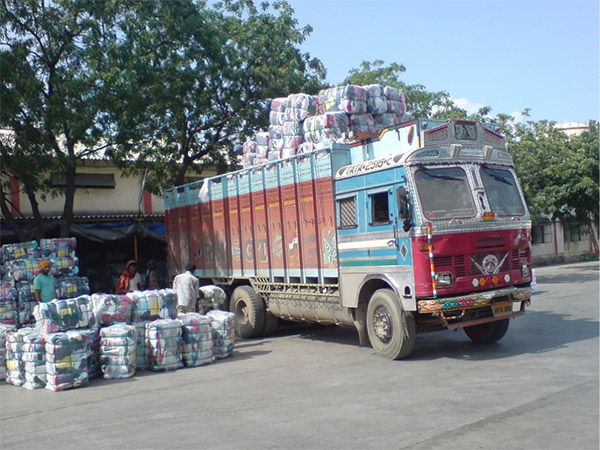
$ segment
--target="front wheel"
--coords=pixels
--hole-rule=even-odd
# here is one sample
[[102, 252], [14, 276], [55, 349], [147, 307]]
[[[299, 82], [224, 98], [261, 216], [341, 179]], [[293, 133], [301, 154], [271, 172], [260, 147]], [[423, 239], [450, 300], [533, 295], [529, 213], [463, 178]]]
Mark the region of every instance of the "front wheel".
[[463, 328], [468, 337], [476, 344], [491, 344], [496, 342], [502, 338], [507, 332], [509, 325], [509, 319], [504, 319], [473, 326], [465, 327]]
[[230, 301], [230, 311], [235, 313], [235, 330], [238, 336], [242, 338], [250, 338], [257, 337], [263, 332], [265, 321], [265, 307], [262, 298], [249, 286], [239, 286], [233, 291]]
[[367, 310], [367, 332], [372, 346], [378, 354], [391, 360], [406, 358], [411, 353], [415, 343], [416, 329], [414, 316], [404, 310], [397, 295], [390, 289], [380, 289], [373, 294], [369, 302]]

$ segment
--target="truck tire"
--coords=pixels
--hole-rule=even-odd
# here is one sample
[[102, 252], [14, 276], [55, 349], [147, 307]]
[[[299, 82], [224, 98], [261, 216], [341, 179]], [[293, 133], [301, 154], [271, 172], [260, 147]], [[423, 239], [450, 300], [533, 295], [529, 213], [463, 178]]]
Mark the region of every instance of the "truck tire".
[[269, 336], [274, 333], [278, 325], [278, 321], [279, 321], [278, 317], [274, 316], [269, 310], [265, 311], [265, 323], [263, 333], [262, 331], [261, 336]]
[[463, 328], [468, 337], [476, 344], [491, 344], [496, 342], [502, 338], [507, 332], [510, 318], [467, 327]]
[[235, 313], [235, 330], [238, 336], [242, 338], [251, 338], [260, 336], [264, 328], [265, 320], [265, 309], [263, 299], [249, 286], [239, 286], [233, 291], [230, 301], [230, 311]]
[[416, 331], [414, 316], [404, 310], [396, 294], [391, 289], [379, 289], [372, 296], [367, 307], [367, 332], [372, 346], [379, 355], [392, 360], [406, 358], [411, 353], [415, 343]]

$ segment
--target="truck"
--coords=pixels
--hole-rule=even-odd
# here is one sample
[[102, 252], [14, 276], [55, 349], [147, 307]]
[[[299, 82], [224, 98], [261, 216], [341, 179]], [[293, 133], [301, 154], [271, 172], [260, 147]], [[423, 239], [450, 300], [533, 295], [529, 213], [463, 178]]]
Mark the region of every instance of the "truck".
[[416, 119], [388, 129], [376, 137], [345, 144], [332, 144], [324, 148], [175, 187], [165, 192], [165, 216], [170, 268], [179, 270], [192, 261], [202, 283], [220, 285], [228, 293], [230, 311], [235, 313], [236, 333], [244, 339], [272, 334], [280, 320], [356, 327], [360, 346], [369, 342], [377, 354], [390, 359], [405, 359], [413, 349], [417, 333], [461, 327], [475, 344], [491, 344], [501, 339], [507, 331], [510, 319], [524, 314], [531, 298], [531, 219], [504, 138], [493, 125], [465, 120], [436, 120]]

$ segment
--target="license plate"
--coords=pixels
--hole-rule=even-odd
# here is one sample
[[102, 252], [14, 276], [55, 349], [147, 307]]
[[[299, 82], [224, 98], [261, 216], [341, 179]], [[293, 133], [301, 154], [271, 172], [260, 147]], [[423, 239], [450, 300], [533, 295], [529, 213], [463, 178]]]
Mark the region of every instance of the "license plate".
[[499, 302], [492, 305], [493, 315], [496, 317], [512, 314], [512, 302], [508, 301], [505, 302]]

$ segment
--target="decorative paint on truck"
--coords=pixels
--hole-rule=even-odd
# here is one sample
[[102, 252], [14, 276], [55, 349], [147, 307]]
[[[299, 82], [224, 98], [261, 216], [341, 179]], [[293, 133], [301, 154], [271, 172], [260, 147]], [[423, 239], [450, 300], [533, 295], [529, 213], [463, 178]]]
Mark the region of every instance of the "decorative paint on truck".
[[391, 359], [406, 357], [413, 348], [416, 332], [461, 327], [474, 342], [487, 343], [498, 341], [506, 332], [510, 318], [523, 314], [531, 295], [530, 219], [513, 169], [512, 158], [504, 149], [504, 139], [490, 128], [476, 122], [416, 120], [386, 131], [379, 139], [348, 145], [338, 145], [175, 188], [165, 194], [167, 231], [171, 270], [180, 270], [189, 261], [196, 263], [197, 274], [204, 282], [223, 286], [231, 296], [230, 309], [236, 313], [238, 334], [246, 338], [272, 333], [279, 319], [356, 326], [361, 343], [369, 341], [378, 353]]

